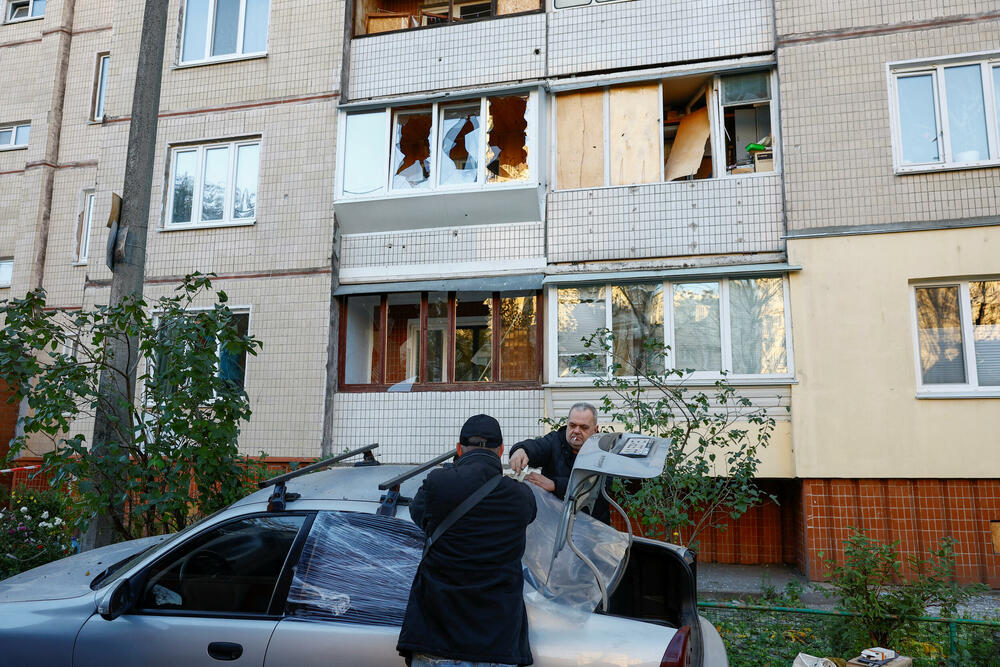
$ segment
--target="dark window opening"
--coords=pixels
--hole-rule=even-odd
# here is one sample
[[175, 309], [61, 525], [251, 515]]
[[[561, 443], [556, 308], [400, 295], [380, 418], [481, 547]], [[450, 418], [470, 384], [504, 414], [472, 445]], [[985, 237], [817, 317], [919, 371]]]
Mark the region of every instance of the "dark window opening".
[[356, 3], [355, 26], [355, 36], [450, 24], [543, 10], [541, 0], [360, 0]]

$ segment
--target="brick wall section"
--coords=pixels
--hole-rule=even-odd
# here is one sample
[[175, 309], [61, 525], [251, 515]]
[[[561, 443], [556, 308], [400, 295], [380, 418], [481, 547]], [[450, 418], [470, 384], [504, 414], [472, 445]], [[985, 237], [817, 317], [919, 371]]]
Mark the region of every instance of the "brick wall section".
[[557, 191], [548, 193], [548, 250], [550, 263], [732, 253], [780, 251], [784, 250], [780, 175], [727, 178], [621, 187]]
[[[812, 479], [802, 481], [803, 551], [809, 556], [801, 565], [812, 580], [824, 578], [825, 568], [818, 553], [843, 561], [843, 540], [847, 538], [851, 526], [863, 527], [873, 538], [888, 542], [899, 540], [899, 555], [904, 562], [910, 554], [925, 558], [929, 549], [936, 548], [942, 538], [950, 536], [956, 539], [956, 578], [961, 582], [983, 582], [995, 588], [1000, 586], [1000, 554], [994, 553], [990, 532], [990, 520], [1000, 520], [1000, 480], [873, 480]], [[909, 573], [909, 568], [904, 565], [904, 572]]]

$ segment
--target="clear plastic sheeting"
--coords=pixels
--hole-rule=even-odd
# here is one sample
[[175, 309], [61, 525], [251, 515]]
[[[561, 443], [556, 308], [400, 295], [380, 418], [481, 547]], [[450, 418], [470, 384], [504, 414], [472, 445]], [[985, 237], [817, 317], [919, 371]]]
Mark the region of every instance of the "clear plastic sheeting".
[[[600, 587], [591, 569], [567, 546], [562, 549], [553, 562], [552, 553], [557, 533], [560, 529], [564, 503], [553, 495], [529, 484], [536, 498], [537, 514], [535, 521], [528, 526], [526, 550], [522, 561], [525, 575], [525, 599], [529, 604], [547, 601], [580, 615], [579, 620], [593, 612], [601, 602], [602, 598]], [[572, 529], [571, 537], [574, 544], [596, 567], [605, 585], [610, 585], [625, 556], [628, 546], [628, 535], [582, 513], [577, 513]]]
[[302, 620], [396, 626], [402, 625], [409, 593], [423, 551], [424, 533], [410, 522], [388, 517], [350, 512], [321, 512], [317, 516], [295, 571], [288, 597], [288, 615]]

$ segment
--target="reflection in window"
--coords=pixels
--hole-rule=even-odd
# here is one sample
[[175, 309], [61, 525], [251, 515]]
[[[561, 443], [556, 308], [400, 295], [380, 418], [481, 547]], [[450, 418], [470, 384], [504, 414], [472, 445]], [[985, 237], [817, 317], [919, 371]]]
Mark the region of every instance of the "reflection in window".
[[373, 295], [352, 296], [347, 299], [345, 324], [346, 328], [345, 369], [344, 374], [345, 382], [350, 384], [380, 383], [377, 373], [380, 364], [378, 343], [379, 339], [380, 311], [381, 296]]
[[980, 66], [979, 64], [944, 68], [947, 96], [948, 120], [950, 131], [951, 149], [956, 162], [972, 162], [989, 158], [983, 85]]
[[139, 605], [141, 609], [154, 611], [163, 610], [260, 614], [268, 614], [271, 598], [286, 557], [305, 518], [301, 516], [270, 516], [251, 518], [228, 523], [190, 540], [150, 569]]
[[722, 369], [721, 348], [719, 284], [714, 282], [688, 283], [674, 285], [673, 297], [674, 317], [674, 344], [675, 366], [681, 369], [718, 372]]
[[929, 75], [900, 77], [897, 82], [900, 110], [905, 112], [900, 113], [903, 163], [923, 163], [940, 160], [936, 113], [934, 103], [933, 76]]
[[732, 371], [737, 374], [779, 374], [787, 372], [783, 289], [781, 278], [756, 278], [758, 279], [729, 280], [730, 318], [732, 349]]
[[431, 171], [430, 146], [430, 135], [432, 123], [432, 114], [428, 111], [396, 112], [393, 134], [393, 155], [392, 188], [397, 189], [417, 189], [429, 187]]
[[269, 0], [187, 0], [183, 17], [184, 23], [181, 53], [181, 62], [187, 63], [219, 58], [264, 53], [266, 48], [268, 26]]
[[221, 224], [236, 222], [249, 222], [255, 220], [259, 177], [260, 150], [259, 141], [177, 148], [173, 150], [167, 225], [210, 223]]
[[[224, 347], [220, 343], [218, 353], [219, 365], [218, 374], [232, 389], [241, 390], [245, 388], [245, 377], [247, 356], [246, 351], [241, 349], [239, 353], [234, 353]], [[248, 336], [249, 326], [249, 313], [234, 313], [229, 324], [238, 336], [243, 337]]]
[[492, 365], [492, 297], [485, 293], [458, 293], [456, 304], [455, 355], [455, 382], [481, 382], [490, 380]]
[[448, 301], [447, 294], [442, 292], [437, 292], [428, 294], [427, 369], [427, 382], [443, 382], [447, 380], [447, 376], [448, 312]]
[[646, 373], [663, 373], [663, 356], [644, 344], [648, 341], [663, 341], [663, 283], [635, 284], [613, 287], [611, 292], [612, 312], [612, 329], [614, 333], [614, 359], [620, 366], [615, 369], [615, 374], [629, 376]]
[[[558, 373], [561, 378], [575, 374], [605, 375], [605, 362], [599, 346], [586, 347], [583, 339], [589, 338], [593, 333], [606, 326], [606, 307], [605, 288], [601, 286], [583, 286], [558, 289]], [[588, 359], [584, 355], [597, 352], [597, 357]]]
[[464, 183], [476, 183], [478, 176], [478, 162], [480, 135], [480, 105], [478, 100], [475, 104], [443, 107], [441, 113], [441, 163], [440, 184], [444, 185]]
[[388, 296], [385, 383], [415, 382], [418, 374], [419, 354], [420, 298], [419, 292], [418, 293], [392, 294]]
[[970, 281], [969, 286], [973, 341], [978, 381], [980, 386], [1000, 386], [1000, 281]]
[[488, 99], [488, 144], [486, 154], [487, 182], [495, 182], [521, 181], [528, 179], [527, 128], [526, 112], [527, 108], [527, 97], [497, 97]]
[[960, 311], [959, 287], [955, 286], [916, 288], [916, 295], [921, 371], [923, 384], [948, 384], [965, 383], [966, 379]]
[[534, 295], [505, 297], [500, 299], [500, 318], [501, 322], [500, 361], [501, 366], [500, 379], [504, 381], [527, 381], [537, 379], [538, 373], [536, 359], [536, 323], [535, 300]]

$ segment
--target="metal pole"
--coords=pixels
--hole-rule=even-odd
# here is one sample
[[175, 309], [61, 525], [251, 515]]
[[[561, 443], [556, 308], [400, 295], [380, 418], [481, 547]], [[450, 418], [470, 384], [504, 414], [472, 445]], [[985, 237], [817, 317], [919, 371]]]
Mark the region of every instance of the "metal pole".
[[[145, 4], [131, 114], [118, 234], [114, 241], [110, 304], [117, 305], [129, 298], [142, 299], [145, 266], [146, 242], [157, 129], [168, 0], [146, 0]], [[132, 428], [130, 408], [135, 402], [135, 383], [138, 360], [138, 341], [134, 336], [124, 337], [106, 342], [109, 367], [100, 377], [99, 399], [95, 419], [92, 452], [99, 457], [113, 443], [126, 446], [132, 443]], [[121, 480], [108, 480], [115, 486], [111, 510], [115, 516], [101, 514], [94, 517], [83, 540], [84, 550], [113, 543], [115, 537], [115, 517], [120, 521], [123, 516], [125, 503]]]

